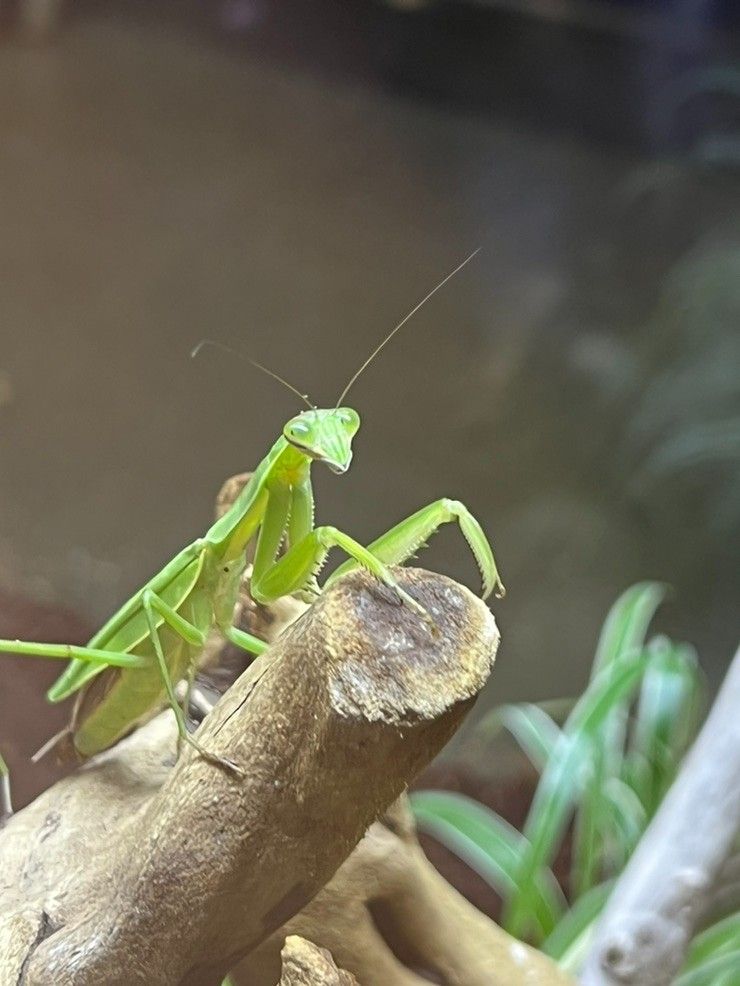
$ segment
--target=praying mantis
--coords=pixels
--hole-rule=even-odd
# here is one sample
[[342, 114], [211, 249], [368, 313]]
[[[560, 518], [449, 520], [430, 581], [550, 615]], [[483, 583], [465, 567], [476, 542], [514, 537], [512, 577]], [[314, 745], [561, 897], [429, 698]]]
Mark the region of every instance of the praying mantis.
[[0, 639], [0, 651], [69, 661], [67, 668], [47, 692], [48, 700], [58, 702], [78, 693], [71, 725], [67, 732], [79, 757], [88, 758], [108, 748], [167, 700], [175, 716], [180, 740], [195, 748], [204, 758], [239, 775], [237, 764], [209, 752], [187, 730], [185, 713], [177, 697], [176, 686], [183, 680], [190, 685], [209, 632], [216, 627], [228, 641], [256, 656], [268, 645], [232, 624], [249, 546], [256, 541], [249, 591], [258, 603], [268, 603], [291, 593], [313, 597], [322, 591], [316, 579], [329, 551], [338, 547], [348, 558], [327, 580], [324, 587], [360, 565], [395, 592], [400, 602], [428, 621], [427, 613], [399, 584], [390, 567], [407, 561], [443, 523], [457, 522], [481, 570], [483, 598], [504, 592], [490, 545], [478, 521], [461, 502], [444, 497], [415, 512], [366, 547], [333, 525], [315, 526], [311, 468], [318, 461], [339, 476], [348, 470], [353, 456], [352, 443], [361, 422], [357, 412], [343, 403], [352, 385], [398, 330], [445, 284], [475, 256], [476, 250], [435, 286], [391, 331], [352, 377], [333, 408], [319, 408], [278, 375], [255, 363], [298, 395], [308, 406], [290, 419], [229, 510], [199, 538], [180, 551], [109, 619], [84, 647]]

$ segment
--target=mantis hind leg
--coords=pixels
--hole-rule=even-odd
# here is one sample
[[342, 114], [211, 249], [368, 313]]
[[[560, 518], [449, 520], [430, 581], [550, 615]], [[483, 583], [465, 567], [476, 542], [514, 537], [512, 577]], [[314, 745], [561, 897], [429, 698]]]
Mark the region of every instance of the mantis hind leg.
[[[483, 599], [487, 598], [494, 589], [500, 598], [506, 593], [498, 572], [492, 550], [479, 523], [462, 502], [447, 498], [443, 498], [423, 508], [401, 522], [369, 545], [367, 550], [386, 565], [400, 564], [407, 560], [445, 523], [457, 522], [475, 558], [481, 573]], [[356, 561], [352, 559], [336, 570], [327, 581], [327, 586], [351, 569], [356, 567]]]
[[151, 590], [147, 590], [142, 597], [142, 603], [146, 618], [160, 673], [170, 706], [176, 719], [179, 741], [187, 743], [206, 759], [242, 777], [244, 773], [231, 761], [212, 753], [206, 749], [188, 732], [185, 715], [176, 695], [175, 688], [168, 668], [157, 625], [157, 616], [161, 617], [170, 628], [189, 644], [202, 647], [205, 639], [205, 634], [186, 620], [170, 607]]

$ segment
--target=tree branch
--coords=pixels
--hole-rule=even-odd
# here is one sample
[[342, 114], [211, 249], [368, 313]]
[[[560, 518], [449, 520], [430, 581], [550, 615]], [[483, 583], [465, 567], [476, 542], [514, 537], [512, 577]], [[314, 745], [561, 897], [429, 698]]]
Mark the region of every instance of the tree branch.
[[298, 936], [290, 936], [286, 940], [281, 952], [282, 972], [279, 986], [358, 986], [357, 980], [349, 973], [338, 968], [329, 952]]
[[339, 965], [353, 971], [362, 986], [423, 986], [433, 981], [455, 986], [572, 986], [573, 980], [542, 953], [512, 938], [473, 906], [442, 878], [425, 856], [418, 842], [407, 798], [403, 795], [369, 830], [366, 836], [329, 882], [307, 906], [253, 952], [230, 974], [236, 986], [272, 986], [279, 974], [281, 946], [287, 935], [300, 935], [328, 949]]

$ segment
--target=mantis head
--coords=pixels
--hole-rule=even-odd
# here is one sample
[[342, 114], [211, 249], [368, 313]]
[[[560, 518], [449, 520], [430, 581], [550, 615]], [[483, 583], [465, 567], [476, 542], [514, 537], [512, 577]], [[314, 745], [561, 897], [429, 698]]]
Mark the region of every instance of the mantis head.
[[333, 472], [341, 474], [347, 471], [352, 459], [352, 440], [360, 425], [360, 417], [354, 409], [347, 407], [337, 407], [330, 409], [313, 408], [302, 412], [288, 421], [283, 430], [284, 437], [290, 444], [304, 454], [315, 460], [326, 463]]

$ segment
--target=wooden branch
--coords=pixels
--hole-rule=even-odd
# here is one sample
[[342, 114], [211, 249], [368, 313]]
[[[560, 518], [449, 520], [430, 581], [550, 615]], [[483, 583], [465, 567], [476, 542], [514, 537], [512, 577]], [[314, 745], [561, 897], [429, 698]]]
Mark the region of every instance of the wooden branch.
[[207, 718], [197, 738], [212, 751], [236, 761], [247, 773], [242, 781], [185, 750], [175, 765], [170, 714], [166, 714], [53, 788], [8, 823], [0, 834], [0, 982], [29, 986], [130, 986], [143, 985], [215, 986], [236, 962], [302, 908], [330, 878], [369, 826], [454, 732], [488, 676], [499, 637], [490, 611], [467, 590], [446, 578], [405, 568], [398, 573], [401, 584], [433, 614], [440, 630], [437, 636], [391, 593], [361, 572], [340, 580], [238, 680]]
[[376, 823], [323, 890], [303, 910], [253, 952], [230, 975], [236, 986], [272, 986], [280, 971], [280, 949], [287, 935], [301, 935], [329, 950], [339, 965], [352, 971], [363, 986], [424, 986], [430, 982], [442, 982], [450, 986], [573, 986], [573, 980], [544, 955], [512, 938], [461, 896], [436, 871], [420, 849], [407, 799], [403, 795]]
[[584, 986], [668, 986], [682, 965], [691, 938], [711, 900], [740, 828], [740, 654], [738, 650], [713, 707], [680, 772], [613, 891], [598, 927], [581, 979]]
[[289, 936], [281, 952], [282, 972], [279, 986], [358, 986], [357, 980], [349, 973], [338, 968], [329, 952], [298, 936]]

